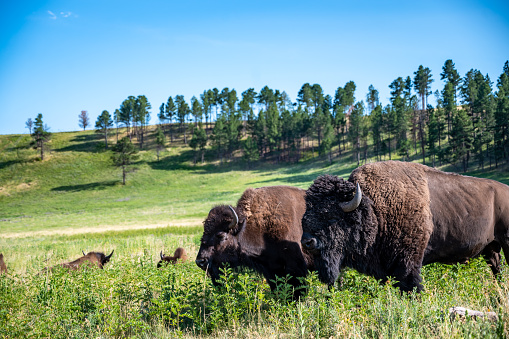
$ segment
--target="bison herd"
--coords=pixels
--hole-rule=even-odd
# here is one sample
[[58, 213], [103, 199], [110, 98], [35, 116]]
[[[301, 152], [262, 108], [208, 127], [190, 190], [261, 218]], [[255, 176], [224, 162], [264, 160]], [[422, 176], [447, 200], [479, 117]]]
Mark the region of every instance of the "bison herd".
[[217, 283], [220, 267], [227, 263], [232, 267], [248, 267], [262, 274], [267, 280], [271, 288], [275, 289], [275, 276], [291, 276], [289, 283], [295, 287], [295, 298], [306, 290], [302, 279], [310, 271], [317, 271], [319, 279], [330, 286], [334, 284], [343, 268], [349, 267], [384, 282], [393, 277], [401, 291], [422, 291], [420, 268], [429, 263], [462, 263], [481, 254], [495, 275], [500, 271], [501, 249], [509, 256], [509, 187], [496, 181], [447, 173], [419, 164], [394, 161], [386, 161], [364, 165], [353, 171], [347, 181], [332, 175], [319, 176], [306, 191], [286, 186], [276, 186], [245, 190], [236, 207], [221, 205], [213, 208], [204, 222], [204, 230], [196, 262], [199, 267], [207, 271], [213, 282]]
[[[384, 282], [392, 278], [401, 291], [419, 291], [423, 289], [420, 271], [423, 265], [434, 263], [462, 263], [481, 254], [496, 276], [500, 271], [501, 249], [509, 256], [509, 186], [496, 181], [443, 172], [420, 164], [392, 161], [386, 161], [364, 165], [353, 171], [347, 181], [332, 175], [324, 175], [317, 178], [307, 190], [286, 186], [263, 187], [245, 190], [235, 206], [221, 204], [211, 209], [203, 223], [204, 229], [195, 263], [208, 274], [214, 284], [218, 284], [222, 268], [227, 264], [233, 269], [247, 267], [263, 275], [272, 290], [276, 288], [277, 277], [285, 278], [294, 289], [294, 297], [298, 298], [306, 291], [305, 278], [310, 271], [316, 271], [320, 280], [331, 287], [336, 282], [342, 269], [349, 267]], [[58, 265], [75, 271], [83, 266], [103, 267], [113, 255], [113, 251], [108, 255], [98, 252], [89, 252], [76, 260]], [[173, 256], [167, 256], [161, 251], [157, 267], [188, 260], [184, 248], [177, 248]], [[1, 253], [0, 255], [0, 274], [8, 272]]]

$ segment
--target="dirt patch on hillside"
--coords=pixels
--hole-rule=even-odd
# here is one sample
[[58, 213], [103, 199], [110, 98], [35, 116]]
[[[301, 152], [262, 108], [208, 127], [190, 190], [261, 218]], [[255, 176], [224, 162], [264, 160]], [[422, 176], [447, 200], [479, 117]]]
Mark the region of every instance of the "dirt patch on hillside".
[[29, 183], [22, 183], [17, 185], [11, 184], [6, 184], [2, 186], [0, 186], [0, 195], [9, 196], [13, 193], [18, 192], [25, 191], [30, 189], [36, 186], [36, 182], [31, 182]]
[[92, 227], [74, 228], [68, 228], [62, 229], [27, 232], [0, 234], [0, 238], [10, 238], [31, 237], [65, 235], [71, 235], [91, 233], [103, 233], [113, 231], [122, 231], [144, 229], [151, 229], [167, 227], [181, 227], [198, 226], [202, 224], [202, 219], [189, 219], [187, 220], [181, 220], [170, 223], [145, 225], [112, 225]]

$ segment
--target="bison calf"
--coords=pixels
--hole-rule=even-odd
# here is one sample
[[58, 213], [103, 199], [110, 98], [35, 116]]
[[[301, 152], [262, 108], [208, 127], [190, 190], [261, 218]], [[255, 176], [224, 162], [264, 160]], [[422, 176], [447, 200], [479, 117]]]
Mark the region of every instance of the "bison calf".
[[161, 250], [160, 256], [160, 260], [157, 265], [157, 268], [159, 268], [164, 264], [168, 265], [167, 264], [171, 263], [172, 264], [176, 264], [179, 259], [182, 262], [186, 262], [188, 258], [187, 254], [184, 248], [178, 247], [175, 251], [173, 256], [168, 256], [164, 255]]
[[[98, 267], [102, 269], [105, 264], [109, 262], [114, 250], [110, 254], [106, 256], [103, 252], [90, 252], [86, 254], [83, 251], [83, 256], [73, 261], [59, 264], [59, 266], [73, 270], [79, 270], [82, 266], [93, 267]], [[44, 269], [51, 271], [54, 267]]]
[[196, 264], [210, 275], [215, 285], [220, 275], [220, 268], [227, 263], [233, 268], [242, 267], [248, 267], [263, 274], [272, 289], [276, 287], [275, 281], [276, 276], [283, 277], [287, 275], [291, 276], [289, 283], [296, 288], [295, 296], [298, 297], [302, 292], [297, 288], [302, 284], [298, 279], [306, 276], [308, 270], [312, 265], [311, 257], [302, 252], [300, 241], [302, 233], [301, 220], [305, 210], [305, 190], [287, 186], [273, 186], [254, 189], [248, 188], [239, 199], [236, 207], [225, 205], [216, 206], [209, 213], [204, 222], [204, 230], [199, 251], [196, 260]]

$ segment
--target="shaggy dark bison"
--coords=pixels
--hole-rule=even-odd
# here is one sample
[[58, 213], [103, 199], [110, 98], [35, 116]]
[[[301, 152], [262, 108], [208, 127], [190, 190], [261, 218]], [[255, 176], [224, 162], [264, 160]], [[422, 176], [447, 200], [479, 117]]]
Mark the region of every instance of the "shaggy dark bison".
[[0, 274], [8, 273], [7, 272], [7, 267], [4, 261], [4, 258], [3, 253], [0, 253]]
[[509, 257], [509, 187], [496, 181], [446, 173], [420, 164], [391, 161], [363, 165], [353, 171], [347, 182], [335, 176], [325, 175], [316, 179], [307, 192], [306, 197], [307, 209], [302, 221], [304, 233], [302, 237], [302, 247], [312, 252], [320, 280], [330, 285], [334, 283], [343, 267], [350, 267], [384, 281], [392, 276], [397, 280], [396, 284], [402, 291], [422, 290], [420, 271], [422, 266], [433, 262], [446, 263], [460, 263], [482, 254], [495, 275], [500, 271], [500, 249]]
[[[73, 270], [78, 270], [83, 266], [94, 267], [98, 267], [102, 269], [105, 264], [109, 262], [114, 250], [108, 255], [103, 254], [105, 253], [97, 252], [90, 252], [85, 254], [82, 250], [83, 256], [73, 261], [59, 264], [59, 266]], [[45, 270], [51, 271], [54, 267], [45, 268]]]
[[[204, 231], [201, 241], [201, 245], [195, 262], [202, 270], [207, 270], [215, 285], [220, 275], [220, 269], [227, 262], [232, 268], [243, 267], [248, 267], [263, 274], [272, 289], [276, 287], [274, 280], [278, 277], [291, 276], [289, 283], [296, 287], [300, 286], [299, 278], [307, 276], [307, 268], [312, 265], [311, 257], [302, 252], [300, 241], [302, 234], [301, 220], [305, 210], [305, 190], [287, 186], [271, 186], [254, 189], [248, 188], [239, 199], [236, 207], [222, 205], [212, 208], [204, 222]], [[300, 289], [295, 289], [295, 297], [302, 295]]]
[[180, 262], [184, 262], [187, 261], [188, 257], [186, 252], [184, 248], [178, 247], [175, 251], [173, 256], [168, 256], [164, 255], [161, 250], [160, 256], [161, 260], [158, 262], [157, 267], [158, 268], [162, 267], [163, 264], [167, 264], [171, 263], [172, 264], [176, 264], [179, 259]]

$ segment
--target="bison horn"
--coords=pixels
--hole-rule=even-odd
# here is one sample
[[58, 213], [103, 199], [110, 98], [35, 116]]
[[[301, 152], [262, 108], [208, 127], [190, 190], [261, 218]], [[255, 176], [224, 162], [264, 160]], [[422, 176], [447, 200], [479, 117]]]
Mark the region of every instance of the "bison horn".
[[107, 256], [106, 259], [110, 259], [114, 251], [113, 249], [112, 252], [111, 251], [110, 255]]
[[358, 183], [357, 182], [356, 194], [355, 192], [354, 198], [350, 201], [349, 202], [341, 203], [340, 206], [345, 213], [351, 212], [353, 211], [360, 205], [362, 197], [362, 192]]
[[161, 250], [160, 255], [161, 261], [164, 257], [163, 252]]
[[83, 255], [86, 256], [85, 252], [82, 250]]
[[233, 213], [234, 217], [234, 219], [230, 225], [229, 224], [229, 229], [231, 229], [235, 227], [238, 223], [238, 220], [239, 222], [238, 216], [234, 209], [230, 204], [229, 207]]

